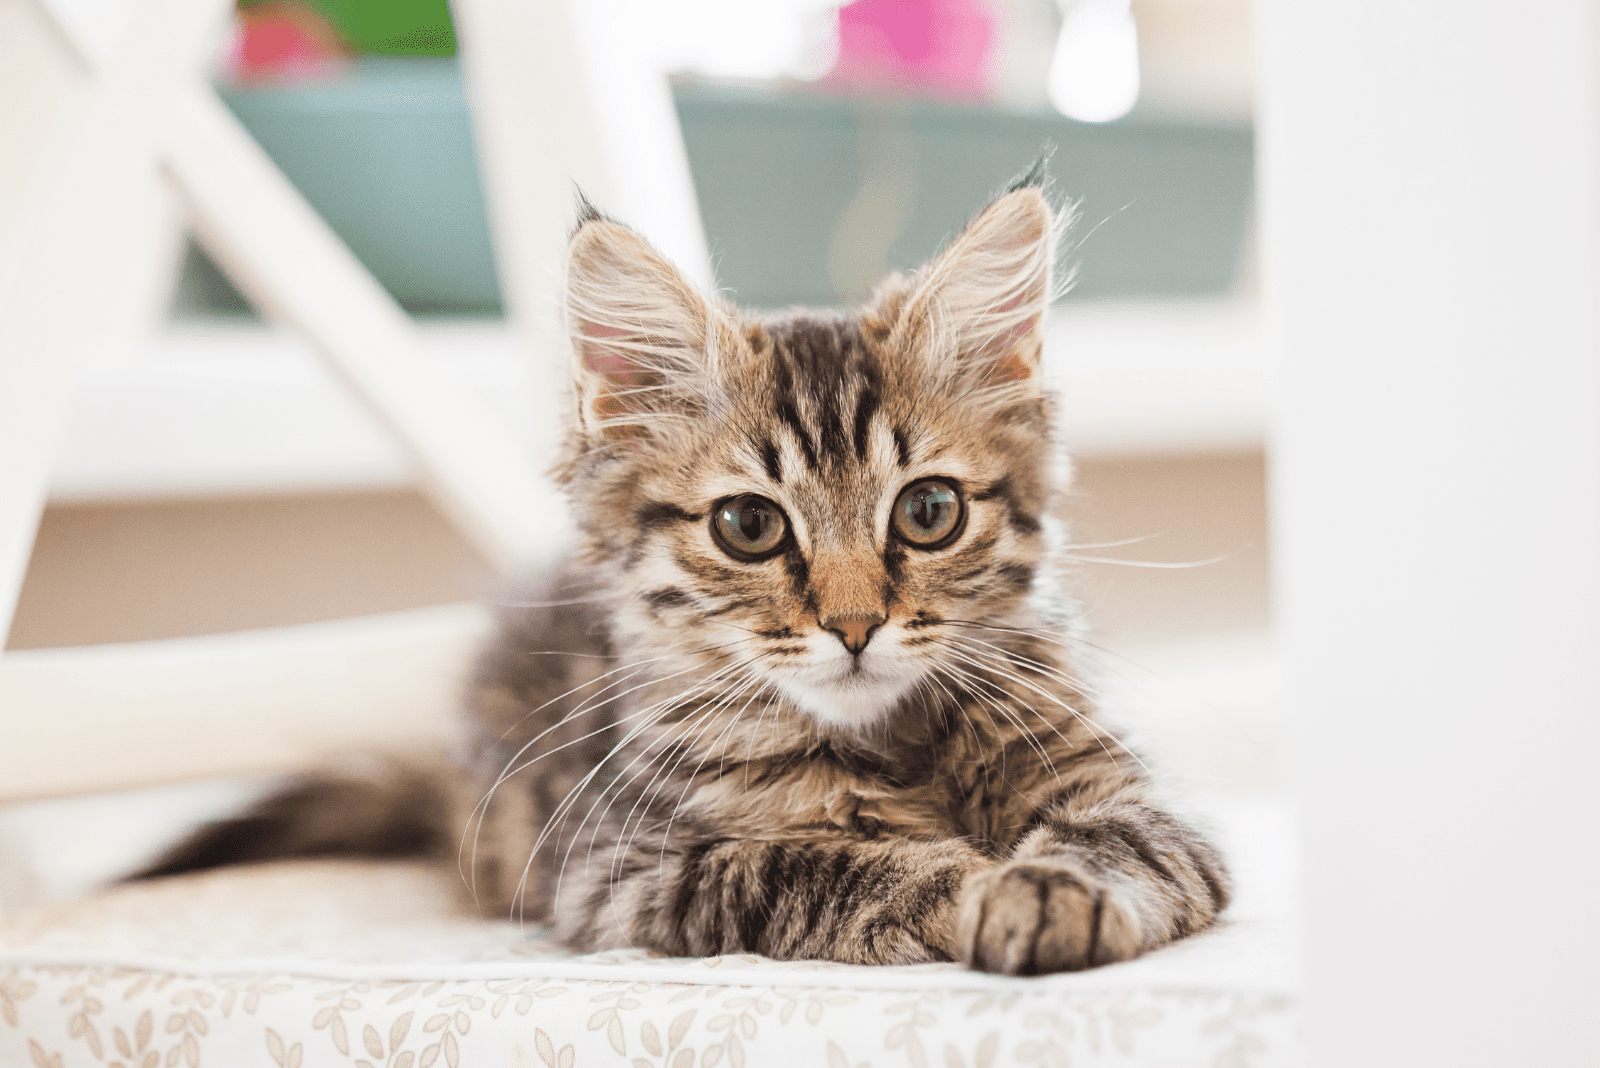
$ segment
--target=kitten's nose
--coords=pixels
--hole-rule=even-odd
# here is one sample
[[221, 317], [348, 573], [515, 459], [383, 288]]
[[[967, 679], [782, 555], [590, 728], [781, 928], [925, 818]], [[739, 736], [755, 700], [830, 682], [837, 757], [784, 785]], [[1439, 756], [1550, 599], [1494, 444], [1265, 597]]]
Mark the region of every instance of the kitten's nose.
[[866, 647], [872, 635], [886, 620], [886, 616], [881, 612], [831, 616], [820, 621], [822, 626], [836, 634], [852, 654], [858, 654]]

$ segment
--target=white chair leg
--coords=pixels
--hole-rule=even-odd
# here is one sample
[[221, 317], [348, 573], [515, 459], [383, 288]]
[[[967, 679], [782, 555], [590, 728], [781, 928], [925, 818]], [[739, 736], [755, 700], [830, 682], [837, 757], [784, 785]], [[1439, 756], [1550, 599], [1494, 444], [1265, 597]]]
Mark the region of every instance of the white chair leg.
[[[24, 3], [8, 14], [6, 37], [0, 41], [0, 65], [39, 66], [41, 56], [52, 57], [47, 69], [72, 72], [59, 100], [37, 100], [26, 94], [0, 101], [0, 108], [56, 107], [55, 125], [42, 145], [0, 144], [24, 190], [6, 233], [0, 233], [0, 637], [8, 631], [43, 503], [50, 462], [81, 360], [94, 349], [127, 348], [135, 335], [152, 323], [163, 292], [161, 264], [172, 259], [175, 219], [156, 167], [151, 138], [166, 87], [174, 77], [191, 77], [209, 33], [227, 0], [143, 0], [134, 5], [122, 47], [109, 55], [76, 54], [68, 37], [42, 7]], [[16, 130], [15, 124], [2, 123], [0, 133]]]
[[142, 787], [229, 774], [307, 770], [334, 756], [377, 748], [390, 753], [440, 754], [449, 750], [458, 720], [455, 713], [472, 654], [489, 626], [488, 612], [474, 605], [452, 605], [330, 622], [162, 641], [12, 652], [0, 664], [0, 802]]
[[457, 0], [452, 4], [496, 244], [496, 256], [508, 311], [534, 337], [557, 353], [565, 352], [566, 339], [552, 330], [576, 184], [600, 207], [643, 233], [697, 283], [710, 286], [711, 269], [681, 134], [666, 78], [633, 46], [631, 22], [607, 0]]
[[[63, 94], [52, 134], [30, 161], [11, 161], [16, 174], [26, 170], [25, 189], [8, 231], [0, 237], [0, 639], [9, 629], [46, 493], [50, 462], [74, 384], [78, 359], [91, 336], [97, 318], [95, 245], [98, 232], [116, 233], [106, 215], [116, 196], [105, 184], [115, 165], [108, 147], [115, 108], [107, 87], [90, 85], [86, 79]], [[13, 50], [65, 48], [41, 18], [27, 28], [32, 33], [7, 40], [0, 59]], [[0, 151], [20, 148], [0, 143]]]
[[169, 131], [167, 160], [170, 173], [187, 201], [202, 243], [254, 305], [302, 332], [336, 375], [407, 451], [429, 492], [491, 563], [508, 573], [545, 561], [565, 542], [565, 515], [525, 445], [432, 367], [411, 321], [300, 195], [210, 90], [196, 84], [178, 101]]

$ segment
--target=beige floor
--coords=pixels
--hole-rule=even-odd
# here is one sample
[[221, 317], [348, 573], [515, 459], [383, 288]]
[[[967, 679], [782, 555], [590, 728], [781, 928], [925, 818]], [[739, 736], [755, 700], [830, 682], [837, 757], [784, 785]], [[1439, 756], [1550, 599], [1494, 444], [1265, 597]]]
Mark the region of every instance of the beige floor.
[[491, 589], [489, 569], [424, 498], [408, 491], [337, 495], [80, 504], [46, 509], [7, 647], [30, 648], [165, 638], [297, 623], [444, 603], [476, 596]]

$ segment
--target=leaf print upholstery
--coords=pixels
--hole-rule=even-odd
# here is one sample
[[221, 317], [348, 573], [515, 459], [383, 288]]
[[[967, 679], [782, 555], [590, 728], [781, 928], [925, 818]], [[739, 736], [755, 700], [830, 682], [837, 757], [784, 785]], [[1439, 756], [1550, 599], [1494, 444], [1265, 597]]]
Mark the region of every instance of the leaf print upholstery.
[[[1237, 918], [1228, 928], [1122, 966], [1078, 975], [1023, 980], [975, 974], [952, 965], [863, 968], [814, 961], [778, 962], [747, 954], [684, 960], [621, 949], [578, 957], [552, 947], [541, 930], [465, 919], [453, 911], [451, 891], [429, 868], [398, 863], [326, 861], [263, 865], [114, 888], [90, 898], [17, 917], [0, 929], [0, 1064], [8, 1068], [226, 1068], [253, 1062], [283, 1068], [460, 1068], [486, 1063], [546, 1068], [623, 1064], [635, 1068], [752, 1068], [797, 1062], [839, 1068], [977, 1068], [1148, 1063], [1266, 1068], [1296, 1061], [1297, 1012], [1290, 959], [1278, 973], [1263, 968], [1287, 939], [1269, 915]], [[1288, 852], [1280, 839], [1256, 844], [1264, 858]]]

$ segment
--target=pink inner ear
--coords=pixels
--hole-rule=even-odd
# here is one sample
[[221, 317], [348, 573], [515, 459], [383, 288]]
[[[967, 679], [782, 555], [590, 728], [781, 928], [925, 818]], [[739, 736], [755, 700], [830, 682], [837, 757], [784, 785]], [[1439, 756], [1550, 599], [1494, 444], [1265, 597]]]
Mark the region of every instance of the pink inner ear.
[[594, 344], [585, 343], [582, 347], [582, 362], [585, 369], [606, 376], [615, 376], [638, 370], [638, 364], [623, 350], [607, 346], [603, 342], [608, 339], [626, 336], [630, 332], [622, 328], [607, 326], [585, 320], [581, 322], [580, 330], [583, 338], [596, 340]]
[[[593, 413], [602, 420], [610, 420], [637, 412], [644, 406], [636, 391], [660, 384], [660, 376], [624, 347], [607, 344], [612, 339], [637, 337], [636, 332], [627, 328], [604, 325], [587, 320], [579, 320], [581, 362], [584, 369], [599, 376], [599, 386], [590, 402]], [[611, 426], [605, 433], [615, 438], [635, 438], [644, 433], [638, 426]]]
[[993, 363], [986, 377], [990, 382], [1024, 381], [1033, 375], [1033, 366], [1023, 355], [1020, 343], [1027, 331], [1023, 330], [1016, 333], [1016, 339], [1008, 351], [1000, 358]]
[[[1034, 369], [1032, 363], [1025, 354], [1023, 343], [1038, 325], [1038, 315], [1034, 314], [985, 340], [981, 354], [985, 363], [984, 379], [988, 382], [1022, 381], [1032, 376]], [[999, 307], [1000, 312], [1013, 312], [1023, 303], [1024, 297], [1017, 296]]]

